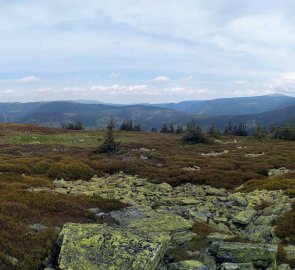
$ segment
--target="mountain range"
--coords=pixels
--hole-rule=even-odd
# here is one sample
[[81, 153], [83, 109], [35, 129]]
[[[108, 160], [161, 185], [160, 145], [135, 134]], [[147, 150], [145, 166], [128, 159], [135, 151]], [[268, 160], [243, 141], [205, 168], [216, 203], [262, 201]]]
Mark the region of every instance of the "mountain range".
[[193, 101], [185, 101], [177, 103], [157, 104], [143, 104], [131, 105], [105, 104], [98, 101], [83, 100], [75, 101], [57, 101], [43, 102], [15, 103], [0, 103], [0, 122], [10, 122], [36, 124], [46, 126], [55, 127], [59, 127], [69, 122], [78, 120], [82, 122], [85, 127], [90, 129], [103, 128], [108, 120], [111, 116], [115, 118], [118, 125], [124, 120], [130, 119], [136, 124], [140, 124], [146, 130], [153, 128], [160, 128], [164, 123], [184, 126], [189, 122], [193, 121], [206, 128], [213, 122], [221, 129], [230, 121], [234, 124], [245, 123], [250, 127], [255, 127], [258, 123], [264, 126], [269, 127], [273, 125], [281, 125], [285, 123], [295, 123], [295, 97], [280, 95], [267, 95], [267, 96], [228, 98], [211, 100]]

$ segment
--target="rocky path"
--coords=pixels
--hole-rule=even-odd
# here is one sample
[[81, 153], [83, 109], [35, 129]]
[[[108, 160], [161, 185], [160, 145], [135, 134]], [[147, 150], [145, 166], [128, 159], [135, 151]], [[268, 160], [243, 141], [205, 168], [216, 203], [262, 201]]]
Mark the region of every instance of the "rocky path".
[[[59, 269], [79, 269], [84, 270], [104, 269], [169, 270], [220, 269], [224, 270], [245, 269], [292, 269], [287, 265], [277, 265], [276, 259], [280, 240], [274, 234], [274, 220], [285, 212], [291, 210], [293, 200], [279, 191], [269, 191], [263, 190], [246, 193], [231, 193], [223, 189], [218, 189], [207, 186], [196, 186], [188, 184], [173, 188], [168, 184], [153, 184], [145, 180], [123, 174], [119, 174], [101, 178], [94, 177], [89, 181], [73, 181], [55, 180], [53, 192], [64, 195], [83, 194], [87, 196], [98, 196], [111, 199], [117, 199], [129, 204], [128, 208], [117, 212], [105, 213], [99, 209], [90, 209], [95, 215], [107, 218], [107, 214], [117, 221], [117, 225], [111, 226], [104, 224], [65, 224], [58, 241], [61, 247], [59, 258]], [[207, 224], [210, 230], [205, 236], [192, 229], [192, 224]], [[295, 256], [295, 249], [292, 245], [285, 249], [290, 257]]]

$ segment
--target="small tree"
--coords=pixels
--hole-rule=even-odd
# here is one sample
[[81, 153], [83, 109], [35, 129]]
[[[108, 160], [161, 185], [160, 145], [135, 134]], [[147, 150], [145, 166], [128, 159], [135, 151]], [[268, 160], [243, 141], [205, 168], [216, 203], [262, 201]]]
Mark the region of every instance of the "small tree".
[[219, 130], [216, 126], [215, 123], [212, 123], [208, 131], [208, 134], [213, 137], [217, 138], [220, 137], [221, 134]]
[[71, 122], [63, 126], [64, 128], [74, 130], [84, 130], [84, 127], [81, 121], [77, 120], [79, 121]]
[[183, 132], [183, 128], [179, 125], [178, 125], [175, 131], [176, 134], [179, 134]]
[[175, 131], [173, 123], [171, 121], [169, 128], [168, 133], [174, 133]]
[[115, 122], [113, 118], [111, 118], [108, 122], [106, 127], [106, 131], [105, 135], [104, 140], [100, 146], [99, 147], [98, 151], [101, 153], [116, 153], [119, 149], [119, 145], [116, 141], [113, 132], [113, 130], [115, 126]]
[[160, 130], [160, 133], [168, 133], [169, 129], [168, 131], [167, 125], [166, 122]]
[[208, 143], [210, 142], [210, 141], [206, 135], [199, 126], [193, 126], [195, 127], [190, 127], [185, 133], [183, 136], [183, 141], [190, 144]]
[[266, 137], [266, 133], [264, 129], [258, 124], [255, 129], [254, 134], [253, 132], [253, 137], [255, 137], [257, 139], [262, 139]]

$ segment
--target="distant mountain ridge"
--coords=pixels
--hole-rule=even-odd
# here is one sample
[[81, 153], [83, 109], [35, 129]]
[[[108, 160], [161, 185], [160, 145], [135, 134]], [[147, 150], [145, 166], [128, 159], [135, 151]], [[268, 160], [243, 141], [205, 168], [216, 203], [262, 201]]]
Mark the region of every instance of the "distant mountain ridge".
[[211, 100], [207, 100], [185, 101], [177, 103], [151, 104], [153, 106], [172, 109], [181, 111], [189, 113], [193, 113], [213, 116], [220, 115], [239, 115], [254, 114], [274, 110], [293, 105], [295, 105], [295, 97], [286, 96], [284, 95], [277, 94], [271, 95], [249, 97], [225, 98]]
[[[105, 104], [97, 101], [54, 101], [48, 102], [10, 103], [0, 103], [0, 122], [10, 122], [34, 124], [52, 127], [60, 127], [64, 124], [77, 120], [81, 121], [86, 128], [93, 129], [97, 129], [105, 127], [107, 120], [112, 116], [115, 118], [118, 125], [124, 120], [130, 119], [136, 124], [141, 124], [146, 131], [152, 128], [161, 128], [164, 123], [184, 126], [189, 122], [193, 121], [207, 129], [214, 122], [219, 128], [223, 128], [230, 120], [234, 125], [244, 121], [249, 127], [253, 127], [259, 123], [268, 127], [272, 125], [287, 123], [295, 123], [295, 98], [286, 96], [265, 96], [245, 98], [220, 99], [204, 101], [189, 101], [177, 103], [172, 105], [154, 104], [124, 105]], [[187, 112], [191, 110], [199, 110], [199, 113]]]

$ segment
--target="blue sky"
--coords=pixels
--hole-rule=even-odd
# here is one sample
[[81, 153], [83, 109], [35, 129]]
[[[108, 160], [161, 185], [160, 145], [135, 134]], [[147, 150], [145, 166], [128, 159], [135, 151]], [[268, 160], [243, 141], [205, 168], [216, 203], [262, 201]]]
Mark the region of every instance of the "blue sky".
[[92, 99], [113, 103], [164, 102], [174, 102], [183, 100], [204, 99], [239, 96], [248, 96], [280, 93], [295, 96], [295, 1], [289, 0], [182, 0], [44, 0], [36, 1], [22, 0], [0, 0], [0, 101], [22, 101]]

